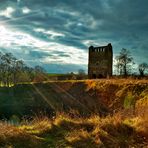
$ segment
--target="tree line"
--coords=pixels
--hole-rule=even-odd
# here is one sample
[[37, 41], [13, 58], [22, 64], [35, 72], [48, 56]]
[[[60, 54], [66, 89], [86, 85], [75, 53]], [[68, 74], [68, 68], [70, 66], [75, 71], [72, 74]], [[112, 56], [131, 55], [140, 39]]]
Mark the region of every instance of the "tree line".
[[[1, 53], [0, 51], [0, 86], [7, 86], [14, 85], [18, 83], [27, 82], [40, 82], [48, 80], [48, 75], [45, 70], [45, 69], [38, 65], [34, 67], [30, 67], [25, 64], [23, 60], [20, 60], [15, 57], [12, 53]], [[115, 65], [117, 72], [117, 74], [126, 77], [132, 74], [134, 62], [134, 60], [129, 50], [123, 48], [120, 52], [115, 58]], [[147, 70], [148, 72], [148, 64], [144, 62], [138, 65], [139, 76], [144, 77], [146, 72]], [[82, 79], [85, 78], [86, 75], [84, 70], [80, 69], [79, 71], [78, 69], [78, 79]]]
[[45, 71], [41, 66], [30, 67], [25, 64], [23, 60], [19, 60], [15, 57], [14, 57], [12, 53], [1, 53], [0, 51], [0, 85], [3, 86], [7, 86], [14, 85], [21, 82], [25, 82], [40, 81], [46, 80], [46, 76]]
[[[126, 77], [129, 75], [132, 75], [133, 68], [135, 63], [133, 58], [129, 50], [128, 50], [124, 48], [120, 51], [119, 56], [118, 54], [115, 58], [115, 64], [116, 62], [115, 66], [118, 74], [119, 75]], [[148, 64], [145, 62], [143, 62], [139, 64], [138, 67], [139, 75], [142, 77], [146, 76], [145, 75], [145, 73], [148, 69]]]

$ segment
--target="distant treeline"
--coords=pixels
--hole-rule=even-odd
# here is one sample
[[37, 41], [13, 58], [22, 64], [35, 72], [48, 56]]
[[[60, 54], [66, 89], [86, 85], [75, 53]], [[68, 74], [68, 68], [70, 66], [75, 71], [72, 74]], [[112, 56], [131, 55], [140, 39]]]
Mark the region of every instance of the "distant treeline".
[[23, 60], [19, 60], [15, 57], [14, 57], [12, 53], [1, 53], [0, 51], [0, 85], [3, 86], [7, 86], [14, 85], [21, 82], [26, 82], [39, 81], [43, 81], [47, 79], [45, 71], [41, 66], [29, 67], [25, 64]]

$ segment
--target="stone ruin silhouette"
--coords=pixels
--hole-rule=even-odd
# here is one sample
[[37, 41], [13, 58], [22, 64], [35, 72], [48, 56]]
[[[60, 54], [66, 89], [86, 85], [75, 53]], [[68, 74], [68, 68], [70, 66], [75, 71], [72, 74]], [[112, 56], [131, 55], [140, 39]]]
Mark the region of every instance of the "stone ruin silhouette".
[[107, 46], [103, 46], [97, 47], [90, 46], [89, 49], [88, 66], [88, 78], [90, 79], [103, 78], [107, 78], [111, 76], [112, 76], [112, 72], [113, 56], [113, 51], [111, 43], [110, 42]]

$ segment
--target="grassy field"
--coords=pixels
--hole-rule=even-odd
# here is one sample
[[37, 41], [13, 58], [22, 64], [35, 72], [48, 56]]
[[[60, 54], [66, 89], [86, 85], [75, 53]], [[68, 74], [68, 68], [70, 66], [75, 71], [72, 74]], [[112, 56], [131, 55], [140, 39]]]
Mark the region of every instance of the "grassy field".
[[147, 125], [148, 117], [139, 115], [137, 116], [128, 116], [123, 113], [117, 113], [112, 116], [108, 116], [104, 118], [100, 118], [99, 116], [95, 115], [88, 118], [84, 118], [77, 115], [73, 112], [74, 114], [71, 113], [70, 115], [62, 113], [58, 114], [52, 119], [44, 117], [36, 118], [31, 122], [24, 121], [20, 125], [16, 126], [9, 125], [5, 123], [1, 122], [0, 125], [0, 146], [8, 148], [62, 148], [66, 147], [71, 148], [93, 148], [104, 147], [115, 148], [122, 147], [126, 148], [127, 147], [142, 148], [147, 147], [148, 129]]
[[[1, 87], [0, 90], [0, 115], [9, 113], [11, 117], [9, 121], [1, 120], [0, 125], [0, 147], [5, 148], [54, 148], [72, 147], [73, 148], [92, 148], [105, 147], [110, 148], [127, 147], [146, 148], [148, 143], [148, 80], [116, 79], [102, 80], [84, 80], [78, 81], [74, 80], [68, 81], [61, 81], [26, 84], [20, 84], [9, 88]], [[32, 120], [28, 120], [20, 118], [21, 115], [30, 114], [30, 109], [34, 111], [36, 115]], [[46, 109], [49, 109], [48, 112], [54, 111], [55, 113], [50, 117], [38, 114], [38, 111]]]

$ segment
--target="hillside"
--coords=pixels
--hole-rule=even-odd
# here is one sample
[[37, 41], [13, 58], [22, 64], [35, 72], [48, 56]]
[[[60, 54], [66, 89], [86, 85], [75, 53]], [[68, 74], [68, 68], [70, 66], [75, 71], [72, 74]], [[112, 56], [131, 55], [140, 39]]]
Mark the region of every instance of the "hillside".
[[99, 113], [102, 116], [121, 110], [124, 108], [128, 108], [133, 107], [138, 108], [142, 107], [147, 106], [148, 102], [148, 80], [132, 80], [96, 80], [74, 81], [62, 81], [52, 82], [25, 84], [19, 84], [15, 86], [9, 88], [5, 87], [0, 88], [0, 118], [7, 117], [11, 117], [12, 115], [16, 115], [20, 117], [26, 115], [30, 115], [41, 112], [45, 113], [46, 112], [51, 115], [55, 113], [55, 111], [61, 111], [78, 110], [80, 113], [88, 115], [95, 113]]
[[[105, 80], [100, 80], [70, 81], [60, 81], [26, 84], [19, 84], [10, 88], [2, 87], [0, 89], [0, 113], [1, 117], [0, 128], [0, 147], [13, 148], [25, 148], [23, 147], [32, 148], [36, 147], [39, 148], [64, 148], [62, 147], [81, 148], [85, 147], [90, 148], [105, 147], [110, 148], [125, 147], [146, 148], [148, 143], [148, 128], [147, 124], [148, 120], [148, 80]], [[4, 120], [5, 118], [9, 119], [8, 121]]]

